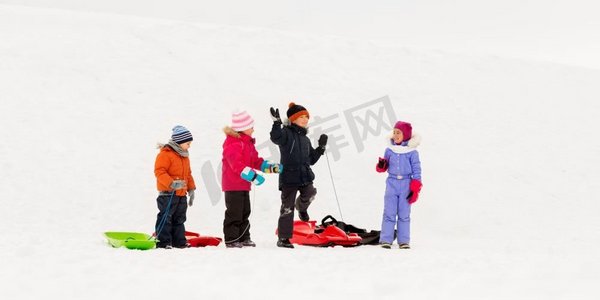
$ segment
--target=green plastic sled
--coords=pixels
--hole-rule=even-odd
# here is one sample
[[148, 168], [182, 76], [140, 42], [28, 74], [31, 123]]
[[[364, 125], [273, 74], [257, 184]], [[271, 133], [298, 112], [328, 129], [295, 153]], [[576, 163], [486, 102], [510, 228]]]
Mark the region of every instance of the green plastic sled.
[[151, 249], [156, 247], [156, 240], [149, 235], [144, 233], [130, 232], [106, 232], [103, 234], [107, 237], [108, 242], [111, 246], [116, 248], [124, 246], [129, 249], [146, 250]]

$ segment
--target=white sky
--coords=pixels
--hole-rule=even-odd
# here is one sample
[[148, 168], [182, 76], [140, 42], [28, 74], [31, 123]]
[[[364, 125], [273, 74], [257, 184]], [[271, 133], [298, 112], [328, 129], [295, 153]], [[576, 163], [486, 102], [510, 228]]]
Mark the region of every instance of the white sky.
[[255, 0], [251, 1], [163, 0], [0, 0], [0, 4], [17, 4], [91, 11], [96, 11], [175, 19], [206, 23], [262, 27], [283, 30], [342, 36], [350, 38], [374, 40], [382, 43], [453, 51], [466, 53], [489, 54], [529, 59], [537, 59], [596, 68], [600, 67], [600, 1], [586, 0], [504, 0], [500, 1], [472, 0], [420, 0], [416, 1], [396, 0], [369, 1], [347, 0]]

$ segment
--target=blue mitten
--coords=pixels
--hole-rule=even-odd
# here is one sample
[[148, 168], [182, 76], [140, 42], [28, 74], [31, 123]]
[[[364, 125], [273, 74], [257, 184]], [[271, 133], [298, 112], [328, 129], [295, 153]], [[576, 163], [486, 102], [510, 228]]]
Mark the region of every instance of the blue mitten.
[[242, 179], [243, 179], [252, 183], [256, 185], [261, 185], [265, 181], [264, 177], [255, 172], [252, 168], [248, 167], [245, 167], [241, 173], [240, 175]]
[[270, 161], [265, 160], [261, 165], [261, 171], [264, 173], [281, 173], [283, 169], [283, 165], [281, 164], [274, 163]]

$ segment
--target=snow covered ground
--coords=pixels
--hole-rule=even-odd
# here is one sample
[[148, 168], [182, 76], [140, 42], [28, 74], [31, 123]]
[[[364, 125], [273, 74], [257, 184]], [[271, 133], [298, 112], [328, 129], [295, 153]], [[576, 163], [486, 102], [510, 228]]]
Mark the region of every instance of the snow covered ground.
[[[595, 284], [600, 276], [598, 197], [600, 190], [600, 143], [595, 137], [595, 119], [600, 113], [600, 71], [545, 63], [381, 46], [372, 43], [300, 33], [101, 14], [6, 6], [0, 6], [0, 98], [2, 103], [0, 161], [4, 176], [0, 184], [3, 204], [0, 282], [0, 293], [9, 299], [61, 298], [66, 299], [143, 298], [148, 299], [183, 298], [268, 299], [279, 297], [296, 299], [336, 297], [435, 299], [594, 299], [599, 296]], [[384, 250], [377, 247], [325, 248], [298, 247], [292, 251], [275, 247], [275, 230], [280, 202], [274, 175], [253, 193], [252, 235], [259, 247], [252, 249], [205, 248], [178, 250], [128, 251], [107, 246], [103, 231], [152, 231], [156, 213], [153, 169], [156, 142], [166, 142], [174, 125], [186, 125], [196, 137], [191, 149], [192, 166], [199, 188], [196, 204], [188, 212], [187, 229], [205, 234], [220, 235], [225, 203], [210, 193], [221, 153], [222, 127], [228, 124], [233, 108], [245, 108], [255, 117], [257, 145], [268, 146], [269, 106], [284, 109], [290, 100], [306, 106], [314, 119], [331, 117], [326, 127], [339, 126], [336, 132], [346, 146], [328, 155], [345, 221], [369, 229], [379, 229], [385, 177], [374, 172], [374, 164], [383, 151], [386, 131], [374, 130], [358, 141], [351, 130], [348, 114], [377, 99], [390, 99], [391, 108], [371, 108], [375, 112], [393, 113], [399, 119], [410, 121], [423, 138], [420, 150], [423, 167], [424, 190], [412, 213], [412, 250]], [[309, 212], [315, 219], [338, 212], [326, 159], [314, 166], [319, 194]], [[260, 154], [273, 155], [266, 146]]]

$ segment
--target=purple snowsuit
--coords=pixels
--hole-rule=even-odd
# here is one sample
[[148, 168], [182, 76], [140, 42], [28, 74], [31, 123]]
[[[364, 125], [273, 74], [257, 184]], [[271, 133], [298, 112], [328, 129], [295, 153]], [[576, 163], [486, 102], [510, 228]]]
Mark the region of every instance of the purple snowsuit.
[[386, 188], [384, 200], [384, 208], [380, 243], [392, 243], [394, 239], [394, 231], [396, 224], [398, 232], [397, 240], [398, 244], [410, 242], [410, 214], [411, 206], [408, 202], [407, 197], [410, 191], [409, 186], [411, 179], [421, 180], [421, 169], [419, 155], [415, 148], [410, 148], [406, 146], [409, 142], [404, 142], [400, 145], [390, 145], [386, 150], [384, 156], [388, 163], [388, 177], [386, 181]]

